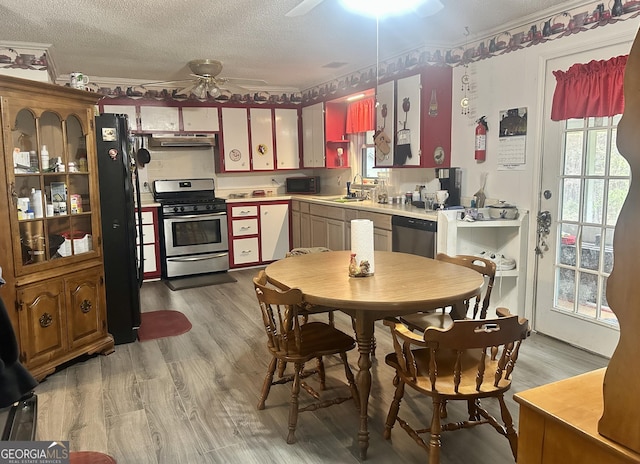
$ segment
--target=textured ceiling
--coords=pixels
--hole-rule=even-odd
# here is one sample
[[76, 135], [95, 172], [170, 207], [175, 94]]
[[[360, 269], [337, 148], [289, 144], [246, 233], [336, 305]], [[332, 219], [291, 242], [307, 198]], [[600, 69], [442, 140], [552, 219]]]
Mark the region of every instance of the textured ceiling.
[[[225, 64], [221, 76], [265, 80], [269, 87], [304, 89], [376, 63], [376, 23], [374, 19], [359, 17], [345, 11], [336, 0], [325, 0], [303, 17], [286, 17], [285, 13], [298, 4], [300, 0], [17, 0], [0, 0], [1, 40], [50, 44], [58, 76], [79, 70], [91, 77], [137, 79], [152, 81], [163, 81], [189, 78], [187, 62], [193, 59], [208, 58], [220, 60]], [[380, 21], [378, 58], [385, 59], [424, 45], [452, 46], [464, 43], [464, 28], [468, 25], [472, 39], [523, 17], [535, 18], [551, 11], [589, 3], [584, 1], [558, 0], [441, 0], [444, 10], [426, 19], [413, 14]], [[340, 68], [326, 68], [322, 66], [336, 62], [347, 63]]]

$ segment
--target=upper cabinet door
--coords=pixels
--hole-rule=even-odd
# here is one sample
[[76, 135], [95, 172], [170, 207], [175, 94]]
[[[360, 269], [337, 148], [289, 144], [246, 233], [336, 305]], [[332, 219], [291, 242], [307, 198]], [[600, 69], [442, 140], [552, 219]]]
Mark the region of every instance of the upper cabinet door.
[[224, 171], [228, 172], [237, 171], [249, 171], [251, 167], [250, 160], [249, 137], [249, 129], [247, 109], [241, 108], [222, 108], [222, 126]]
[[320, 167], [325, 167], [324, 157], [325, 151], [324, 120], [324, 107], [322, 102], [306, 107], [302, 108], [303, 142], [303, 168]]
[[179, 132], [179, 107], [151, 106], [140, 106], [141, 130], [147, 132]]
[[252, 108], [249, 110], [250, 118], [250, 133], [251, 147], [252, 169], [257, 171], [260, 170], [274, 170], [274, 154], [272, 109]]
[[395, 118], [394, 81], [390, 81], [378, 86], [377, 93], [377, 97], [378, 105], [376, 111], [376, 131], [380, 131], [374, 141], [376, 145], [375, 167], [390, 167], [393, 163], [393, 159], [395, 140], [394, 122]]
[[423, 71], [422, 76], [422, 94], [423, 98], [422, 117], [422, 167], [451, 167], [451, 127], [452, 105], [452, 68], [433, 66]]
[[182, 107], [183, 128], [185, 132], [199, 132], [197, 133], [215, 132], [219, 132], [219, 126], [218, 107]]
[[298, 109], [275, 109], [274, 113], [276, 149], [276, 156], [277, 164], [276, 169], [299, 169], [300, 165], [299, 148], [299, 126]]
[[103, 113], [124, 114], [128, 115], [128, 126], [131, 131], [138, 131], [137, 120], [137, 111], [135, 105], [103, 105]]
[[419, 167], [421, 163], [420, 137], [421, 103], [420, 74], [397, 80], [396, 97], [396, 123], [395, 146], [393, 160], [394, 158], [393, 166], [412, 166]]

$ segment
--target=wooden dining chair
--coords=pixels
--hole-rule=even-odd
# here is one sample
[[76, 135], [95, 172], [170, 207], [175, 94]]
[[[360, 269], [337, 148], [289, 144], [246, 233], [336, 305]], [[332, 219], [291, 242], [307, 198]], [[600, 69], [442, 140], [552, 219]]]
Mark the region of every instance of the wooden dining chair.
[[[441, 261], [459, 265], [472, 269], [485, 276], [486, 284], [480, 292], [455, 307], [451, 307], [449, 313], [443, 308], [412, 314], [400, 317], [400, 320], [412, 330], [422, 333], [428, 327], [436, 327], [445, 328], [452, 324], [453, 317], [462, 318], [484, 319], [486, 318], [496, 274], [496, 263], [488, 259], [469, 255], [460, 255], [452, 256], [442, 253], [438, 253], [435, 259]], [[471, 316], [468, 312], [472, 308]]]
[[[298, 288], [282, 291], [268, 286], [266, 273], [262, 269], [253, 280], [267, 337], [267, 345], [272, 357], [263, 385], [257, 408], [263, 410], [272, 385], [292, 382], [289, 416], [287, 443], [291, 444], [296, 441], [295, 432], [299, 412], [311, 411], [337, 404], [353, 399], [357, 410], [360, 403], [354, 376], [347, 361], [347, 352], [356, 346], [354, 338], [344, 333], [327, 323], [316, 321], [302, 323], [297, 310], [303, 305], [303, 294]], [[321, 401], [314, 402], [303, 407], [299, 406], [299, 394], [301, 387], [317, 400], [320, 400], [320, 395], [308, 385], [303, 385], [302, 379], [317, 373], [320, 380], [320, 389], [325, 390], [325, 371], [322, 357], [338, 353], [342, 361], [351, 394]], [[293, 373], [289, 375], [280, 374], [275, 381], [274, 376], [278, 363], [293, 363]], [[304, 370], [305, 364], [313, 358], [317, 359], [317, 368], [312, 370]]]
[[[478, 320], [456, 320], [446, 329], [430, 327], [423, 334], [417, 335], [397, 318], [384, 319], [384, 324], [390, 328], [393, 339], [394, 352], [387, 355], [384, 361], [395, 370], [394, 384], [396, 388], [386, 421], [384, 432], [385, 439], [390, 439], [393, 426], [396, 422], [422, 447], [429, 453], [429, 464], [440, 463], [441, 432], [470, 428], [488, 423], [500, 434], [508, 439], [514, 459], [517, 457], [517, 433], [504, 399], [504, 393], [511, 388], [511, 378], [518, 356], [521, 344], [529, 335], [528, 321], [507, 313], [501, 318]], [[399, 416], [401, 401], [405, 392], [405, 385], [432, 399], [430, 427], [425, 429], [415, 429]], [[467, 401], [468, 418], [459, 421], [441, 424], [441, 406], [444, 401], [459, 401]], [[485, 409], [481, 405], [480, 400], [486, 398], [497, 398], [503, 425]], [[429, 439], [425, 442], [419, 435], [429, 433]], [[422, 414], [414, 408], [413, 413], [417, 415]]]

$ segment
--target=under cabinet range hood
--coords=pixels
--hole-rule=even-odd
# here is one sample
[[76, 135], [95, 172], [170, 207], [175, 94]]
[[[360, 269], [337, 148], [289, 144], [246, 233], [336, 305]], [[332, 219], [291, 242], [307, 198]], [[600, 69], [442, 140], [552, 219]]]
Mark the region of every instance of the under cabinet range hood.
[[149, 146], [153, 148], [174, 148], [179, 147], [208, 148], [216, 146], [216, 140], [215, 135], [182, 135], [184, 136], [157, 134], [152, 134], [149, 139]]

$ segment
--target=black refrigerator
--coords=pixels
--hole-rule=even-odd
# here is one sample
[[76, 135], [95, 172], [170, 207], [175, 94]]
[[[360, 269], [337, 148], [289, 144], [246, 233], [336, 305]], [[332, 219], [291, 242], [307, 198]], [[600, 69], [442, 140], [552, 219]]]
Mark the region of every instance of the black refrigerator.
[[140, 323], [140, 287], [142, 283], [142, 270], [143, 256], [142, 239], [136, 245], [136, 236], [141, 237], [142, 222], [138, 208], [138, 220], [136, 225], [136, 203], [140, 204], [139, 186], [133, 187], [137, 180], [137, 173], [133, 151], [133, 144], [130, 137], [127, 115], [103, 114], [95, 118], [102, 230], [102, 244], [104, 259], [108, 331], [113, 335], [116, 345], [135, 341]]

